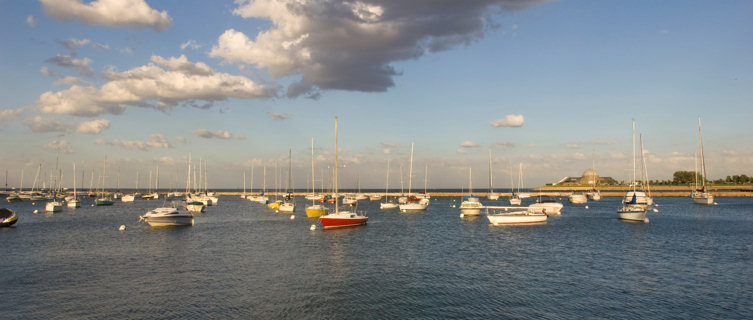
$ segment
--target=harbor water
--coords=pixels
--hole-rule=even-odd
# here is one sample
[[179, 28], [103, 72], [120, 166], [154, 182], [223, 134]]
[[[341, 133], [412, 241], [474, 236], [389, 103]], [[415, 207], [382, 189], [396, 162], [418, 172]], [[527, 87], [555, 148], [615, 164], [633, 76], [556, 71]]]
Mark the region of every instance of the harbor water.
[[[486, 217], [459, 217], [458, 198], [433, 198], [426, 212], [406, 214], [380, 210], [378, 201], [361, 200], [357, 209], [370, 216], [367, 226], [323, 231], [317, 219], [307, 219], [303, 210], [310, 202], [298, 198], [294, 219], [238, 197], [223, 196], [218, 203], [197, 216], [193, 227], [152, 228], [137, 219], [143, 212], [162, 205], [162, 200], [141, 200], [95, 208], [90, 197], [83, 200], [82, 207], [45, 215], [43, 203], [3, 203], [19, 215], [19, 222], [12, 228], [0, 228], [0, 305], [1, 319], [232, 319], [566, 319], [587, 318], [624, 319], [750, 319], [753, 312], [753, 201], [749, 198], [717, 198], [718, 205], [694, 205], [689, 198], [657, 198], [659, 213], [649, 212], [650, 223], [631, 223], [616, 219], [620, 198], [607, 198], [584, 205], [570, 205], [564, 197], [562, 215], [550, 217], [546, 224], [525, 226], [490, 226]], [[492, 201], [481, 199], [485, 205], [506, 205], [507, 199]]]

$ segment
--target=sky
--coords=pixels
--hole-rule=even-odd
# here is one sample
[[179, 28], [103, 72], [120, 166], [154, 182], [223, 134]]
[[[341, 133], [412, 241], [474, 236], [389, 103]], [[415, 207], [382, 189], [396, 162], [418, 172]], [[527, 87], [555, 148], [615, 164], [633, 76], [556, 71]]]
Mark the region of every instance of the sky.
[[267, 188], [274, 188], [276, 175], [284, 188], [290, 159], [293, 187], [304, 188], [311, 184], [311, 144], [314, 140], [315, 185], [328, 188], [334, 161], [334, 118], [339, 117], [340, 188], [384, 188], [397, 189], [408, 188], [411, 146], [414, 150], [412, 188], [456, 188], [489, 189], [489, 153], [496, 190], [516, 185], [521, 166], [524, 187], [534, 187], [576, 175], [593, 166], [602, 175], [625, 181], [632, 179], [632, 120], [642, 138], [649, 179], [670, 181], [675, 170], [694, 170], [699, 146], [697, 119], [701, 118], [707, 176], [712, 180], [738, 174], [753, 175], [753, 34], [752, 1], [553, 1], [529, 0], [430, 1], [378, 0], [348, 1], [285, 0], [231, 1], [152, 0], [7, 0], [0, 3], [0, 159], [10, 187], [30, 188], [41, 163], [40, 180], [50, 185], [61, 172], [64, 185], [90, 186], [92, 180], [99, 180], [107, 157], [106, 187], [146, 188], [149, 174], [160, 170], [160, 188], [184, 189], [189, 156], [194, 167], [203, 159], [210, 188], [242, 188], [245, 173], [247, 188], [261, 189], [265, 166]]

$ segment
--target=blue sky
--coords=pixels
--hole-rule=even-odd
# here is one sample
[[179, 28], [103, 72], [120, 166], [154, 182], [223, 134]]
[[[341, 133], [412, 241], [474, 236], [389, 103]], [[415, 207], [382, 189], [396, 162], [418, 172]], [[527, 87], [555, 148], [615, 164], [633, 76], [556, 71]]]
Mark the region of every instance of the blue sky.
[[114, 186], [120, 170], [122, 187], [134, 187], [137, 170], [143, 178], [160, 166], [161, 186], [183, 188], [187, 157], [207, 159], [210, 188], [241, 187], [244, 169], [249, 176], [253, 166], [255, 189], [261, 185], [261, 166], [268, 165], [268, 186], [272, 185], [275, 162], [285, 168], [289, 147], [293, 154], [294, 185], [301, 188], [310, 181], [310, 142], [315, 139], [317, 179], [332, 166], [334, 116], [340, 118], [341, 184], [345, 187], [384, 188], [387, 158], [392, 158], [391, 189], [400, 188], [399, 166], [403, 165], [406, 188], [411, 141], [415, 143], [414, 184], [423, 187], [424, 167], [428, 165], [430, 187], [468, 188], [467, 167], [473, 167], [474, 190], [488, 187], [488, 149], [494, 156], [495, 188], [509, 188], [510, 165], [524, 164], [524, 185], [535, 186], [580, 173], [594, 164], [600, 174], [627, 181], [631, 176], [631, 119], [643, 135], [650, 179], [669, 179], [676, 170], [693, 170], [697, 141], [697, 117], [702, 117], [708, 177], [753, 173], [753, 128], [753, 26], [750, 22], [751, 1], [477, 1], [473, 2], [397, 1], [239, 1], [47, 0], [0, 2], [0, 78], [0, 145], [5, 152], [0, 156], [10, 186], [18, 186], [24, 169], [24, 186], [29, 187], [40, 162], [48, 177], [58, 155], [65, 183], [70, 185], [74, 160], [80, 173], [99, 175], [105, 155], [108, 159], [107, 186]]

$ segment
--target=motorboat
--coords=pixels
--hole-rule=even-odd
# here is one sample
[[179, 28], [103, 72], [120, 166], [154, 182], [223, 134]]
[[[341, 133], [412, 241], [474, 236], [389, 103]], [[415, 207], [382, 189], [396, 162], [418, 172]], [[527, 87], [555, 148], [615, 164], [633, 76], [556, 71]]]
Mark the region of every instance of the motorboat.
[[12, 210], [5, 208], [0, 208], [0, 227], [9, 227], [16, 223], [18, 220], [18, 216]]
[[520, 211], [515, 211], [499, 213], [495, 214], [488, 214], [486, 215], [488, 219], [492, 225], [504, 225], [527, 224], [533, 224], [546, 223], [548, 216], [542, 213], [537, 213], [526, 210], [518, 210]]
[[170, 202], [168, 206], [156, 208], [145, 213], [144, 215], [140, 216], [140, 220], [146, 221], [149, 225], [153, 227], [176, 226], [190, 226], [194, 224], [194, 218], [192, 214], [186, 211], [180, 211], [176, 205], [175, 207], [175, 202]]
[[568, 200], [569, 198], [570, 203], [575, 204], [583, 204], [587, 203], [588, 199], [585, 193], [581, 192], [574, 192], [569, 195]]
[[126, 194], [121, 197], [121, 202], [123, 202], [130, 203], [135, 201], [135, 195], [133, 194]]
[[398, 208], [398, 204], [391, 202], [387, 201], [389, 202], [384, 202], [380, 203], [380, 209], [382, 209], [384, 210]]
[[480, 201], [478, 196], [469, 195], [463, 197], [463, 200], [459, 208], [461, 213], [466, 216], [476, 216], [480, 215], [481, 209], [484, 207]]
[[399, 205], [400, 212], [405, 213], [413, 213], [418, 212], [425, 211], [429, 204], [429, 199], [424, 198], [416, 200], [413, 200], [413, 198], [409, 198], [408, 202], [404, 204]]
[[204, 212], [206, 207], [203, 202], [199, 201], [193, 201], [188, 198], [186, 199], [186, 203], [185, 205], [187, 210], [192, 213], [200, 213]]
[[337, 117], [335, 117], [335, 155], [334, 178], [334, 190], [335, 208], [335, 212], [324, 215], [322, 215], [319, 219], [324, 229], [341, 228], [365, 225], [368, 221], [368, 217], [364, 215], [359, 215], [358, 213], [349, 211], [339, 211], [338, 200], [338, 158], [337, 135]]

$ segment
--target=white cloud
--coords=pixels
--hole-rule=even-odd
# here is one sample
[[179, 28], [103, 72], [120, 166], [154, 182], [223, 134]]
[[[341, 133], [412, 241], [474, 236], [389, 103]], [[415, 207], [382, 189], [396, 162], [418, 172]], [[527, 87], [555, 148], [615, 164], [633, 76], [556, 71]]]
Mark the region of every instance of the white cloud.
[[20, 109], [8, 109], [0, 110], [0, 121], [3, 121], [14, 120], [18, 118], [23, 114], [24, 110], [23, 108], [18, 108]]
[[221, 58], [228, 62], [254, 66], [265, 69], [274, 77], [300, 76], [300, 80], [288, 86], [288, 96], [296, 96], [331, 89], [376, 92], [385, 91], [394, 85], [393, 77], [401, 74], [391, 64], [395, 62], [416, 59], [429, 52], [436, 52], [470, 44], [483, 38], [490, 25], [490, 17], [503, 9], [521, 9], [543, 2], [539, 0], [502, 0], [466, 1], [461, 5], [453, 1], [433, 2], [429, 5], [413, 1], [383, 1], [371, 0], [349, 1], [237, 0], [238, 7], [232, 13], [245, 18], [266, 19], [271, 22], [272, 28], [257, 33], [253, 39], [244, 32], [230, 28], [220, 36], [210, 52], [210, 56]]
[[68, 132], [72, 127], [68, 124], [63, 123], [57, 119], [53, 118], [44, 118], [40, 116], [36, 116], [32, 118], [23, 119], [25, 120], [21, 121], [35, 133], [52, 132]]
[[586, 157], [583, 153], [577, 152], [576, 152], [571, 155], [571, 157], [572, 159], [577, 160], [581, 160], [586, 159]]
[[78, 133], [87, 134], [99, 134], [104, 130], [110, 127], [110, 121], [106, 119], [97, 119], [99, 120], [94, 120], [86, 122], [79, 124], [75, 131]]
[[178, 136], [174, 139], [177, 141], [181, 143], [187, 143], [187, 139], [181, 136]]
[[162, 134], [156, 133], [149, 136], [148, 140], [144, 141], [132, 140], [123, 140], [115, 139], [108, 141], [101, 138], [96, 140], [96, 143], [102, 145], [109, 145], [119, 147], [126, 149], [138, 149], [144, 151], [151, 149], [158, 148], [172, 148], [172, 146]]
[[183, 103], [192, 103], [198, 100], [211, 103], [229, 98], [250, 99], [274, 96], [274, 90], [256, 83], [245, 77], [213, 72], [205, 63], [190, 63], [184, 55], [177, 58], [165, 58], [158, 56], [152, 56], [153, 63], [122, 72], [111, 69], [105, 72], [106, 83], [99, 87], [73, 85], [68, 89], [56, 92], [44, 92], [34, 106], [37, 110], [46, 113], [64, 114], [82, 116], [95, 116], [103, 114], [120, 114], [129, 106], [150, 107], [164, 109]]
[[522, 127], [524, 123], [524, 116], [522, 115], [506, 115], [504, 118], [495, 120], [491, 123], [491, 126], [496, 127]]
[[288, 113], [284, 113], [271, 112], [267, 112], [268, 115], [271, 119], [280, 121], [281, 120], [285, 120], [290, 119], [294, 116], [292, 114]]
[[43, 146], [45, 148], [53, 151], [57, 153], [65, 154], [69, 154], [74, 152], [72, 148], [68, 142], [64, 140], [55, 140]]
[[201, 128], [203, 129], [197, 129], [192, 132], [199, 137], [207, 139], [217, 138], [218, 139], [235, 139], [242, 140], [247, 138], [244, 135], [240, 134], [233, 134], [225, 130], [221, 130], [211, 131]]
[[461, 149], [457, 149], [456, 153], [459, 154], [465, 154], [468, 152], [464, 149], [460, 148]]
[[569, 149], [579, 149], [580, 147], [581, 146], [577, 143], [569, 143], [565, 144], [565, 147]]
[[476, 148], [480, 147], [477, 143], [469, 140], [463, 142], [459, 145], [463, 148]]
[[188, 40], [188, 41], [181, 44], [180, 46], [181, 50], [185, 50], [187, 48], [194, 50], [201, 48], [201, 46], [197, 44], [198, 43], [194, 40]]
[[101, 25], [115, 27], [147, 27], [159, 32], [171, 26], [172, 22], [166, 11], [160, 12], [152, 8], [143, 0], [96, 0], [85, 4], [80, 0], [39, 0], [43, 6], [44, 13], [48, 16], [64, 21], [69, 21], [75, 19], [91, 25]]

